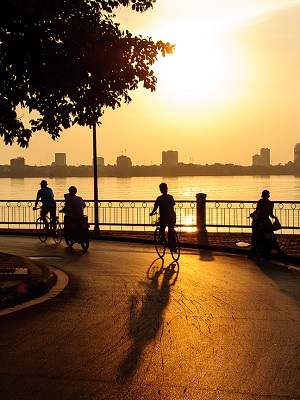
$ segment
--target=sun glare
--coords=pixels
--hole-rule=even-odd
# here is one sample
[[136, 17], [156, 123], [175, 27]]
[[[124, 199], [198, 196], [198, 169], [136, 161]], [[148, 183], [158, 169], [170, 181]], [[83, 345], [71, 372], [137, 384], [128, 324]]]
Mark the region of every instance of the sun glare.
[[176, 49], [173, 55], [160, 59], [155, 65], [155, 72], [158, 80], [157, 87], [157, 91], [170, 102], [191, 108], [198, 107], [202, 104], [216, 104], [225, 100], [234, 95], [239, 86], [240, 77], [243, 72], [242, 63], [236, 46], [220, 33], [214, 33], [201, 31], [193, 26], [189, 25], [178, 27], [177, 31], [169, 34], [169, 40], [176, 45]]

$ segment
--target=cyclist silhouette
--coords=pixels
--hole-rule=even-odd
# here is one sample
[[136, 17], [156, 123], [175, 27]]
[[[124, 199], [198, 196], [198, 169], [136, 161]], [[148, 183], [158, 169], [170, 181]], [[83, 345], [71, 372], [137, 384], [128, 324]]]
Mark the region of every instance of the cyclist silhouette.
[[50, 213], [50, 218], [52, 222], [54, 231], [56, 227], [56, 203], [54, 199], [54, 195], [52, 189], [46, 186], [48, 185], [48, 184], [46, 180], [42, 180], [40, 183], [41, 187], [42, 188], [38, 190], [35, 202], [35, 206], [33, 208], [35, 211], [40, 200], [42, 203], [41, 214], [40, 214], [42, 219], [43, 219], [46, 229], [47, 230], [49, 230], [49, 225], [46, 218], [47, 214]]
[[152, 211], [149, 216], [151, 216], [155, 213], [158, 208], [160, 217], [159, 221], [161, 237], [163, 241], [165, 237], [165, 229], [168, 225], [168, 240], [170, 248], [173, 252], [176, 252], [175, 240], [174, 235], [174, 229], [176, 221], [176, 214], [174, 210], [175, 203], [174, 199], [172, 195], [168, 194], [168, 188], [167, 184], [163, 182], [159, 186], [162, 195], [157, 197]]

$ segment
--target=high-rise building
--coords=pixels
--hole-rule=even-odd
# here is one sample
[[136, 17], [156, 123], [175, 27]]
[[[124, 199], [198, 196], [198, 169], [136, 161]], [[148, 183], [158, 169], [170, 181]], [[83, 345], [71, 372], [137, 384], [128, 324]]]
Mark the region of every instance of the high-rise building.
[[260, 155], [256, 154], [257, 155], [253, 155], [252, 158], [252, 164], [253, 166], [257, 166], [261, 165], [261, 159]]
[[66, 153], [55, 153], [55, 166], [66, 166]]
[[162, 165], [165, 166], [173, 166], [178, 164], [178, 151], [175, 151], [169, 150], [167, 151], [163, 151], [162, 154]]
[[300, 143], [297, 143], [294, 148], [294, 162], [296, 165], [300, 165]]
[[261, 165], [264, 166], [269, 167], [270, 165], [270, 149], [268, 148], [261, 148], [260, 151], [261, 161]]
[[117, 157], [117, 167], [124, 169], [124, 168], [128, 168], [132, 167], [132, 162], [130, 158], [126, 156], [122, 155]]
[[22, 157], [17, 157], [19, 158], [11, 159], [10, 162], [10, 167], [11, 177], [24, 177], [25, 169], [25, 159]]
[[252, 165], [255, 166], [261, 166], [270, 167], [270, 149], [268, 148], [262, 148], [260, 149], [260, 153], [259, 155], [257, 154], [253, 156], [252, 157]]
[[102, 157], [97, 157], [97, 167], [103, 167], [104, 165], [104, 158]]

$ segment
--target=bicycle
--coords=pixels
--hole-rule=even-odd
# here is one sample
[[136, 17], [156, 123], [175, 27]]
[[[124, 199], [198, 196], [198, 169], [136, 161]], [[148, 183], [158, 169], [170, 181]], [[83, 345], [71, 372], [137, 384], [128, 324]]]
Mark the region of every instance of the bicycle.
[[89, 230], [88, 217], [84, 215], [84, 216], [81, 217], [79, 222], [74, 224], [66, 222], [66, 218], [65, 217], [64, 226], [64, 235], [65, 241], [68, 247], [72, 248], [74, 243], [76, 243], [80, 244], [83, 250], [83, 251], [87, 251], [89, 247]]
[[[51, 236], [56, 244], [60, 244], [62, 240], [62, 230], [61, 225], [59, 221], [58, 216], [55, 217], [55, 229], [53, 229], [53, 220], [52, 220], [47, 216], [45, 217], [47, 222], [40, 216], [36, 219], [36, 232], [38, 237], [41, 242], [46, 242], [47, 238]], [[38, 211], [39, 208], [34, 209]]]
[[160, 258], [163, 258], [166, 252], [166, 248], [168, 247], [170, 251], [172, 257], [174, 261], [178, 261], [180, 256], [180, 243], [178, 235], [175, 229], [173, 231], [173, 240], [174, 242], [172, 246], [169, 245], [169, 236], [168, 227], [166, 227], [164, 236], [161, 234], [160, 229], [160, 222], [158, 217], [157, 219], [157, 214], [153, 214], [154, 218], [154, 223], [153, 223], [156, 227], [155, 231], [154, 232], [154, 242], [155, 248], [157, 253]]

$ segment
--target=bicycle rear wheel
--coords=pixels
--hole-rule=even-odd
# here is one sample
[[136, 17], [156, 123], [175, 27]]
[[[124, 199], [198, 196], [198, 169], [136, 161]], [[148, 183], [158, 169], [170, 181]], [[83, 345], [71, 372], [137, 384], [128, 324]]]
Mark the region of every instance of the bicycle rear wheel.
[[75, 243], [72, 239], [70, 235], [65, 234], [65, 241], [68, 247], [71, 248], [72, 248], [73, 244]]
[[[174, 261], [178, 261], [178, 260], [180, 256], [180, 243], [178, 235], [176, 231], [174, 229], [174, 236], [175, 246], [174, 250], [173, 248], [170, 249], [172, 257]], [[175, 250], [176, 248], [176, 252]]]
[[81, 246], [84, 251], [87, 251], [89, 247], [89, 238], [86, 238], [85, 241], [81, 242]]
[[157, 227], [154, 233], [154, 243], [156, 251], [159, 257], [162, 258], [164, 257], [166, 249], [166, 241], [165, 237], [162, 237], [160, 233], [159, 227]]
[[[41, 217], [38, 217], [36, 221], [36, 232], [38, 237], [41, 242], [45, 242], [47, 240], [48, 234], [44, 221]], [[48, 223], [49, 224], [49, 220]], [[49, 227], [49, 225], [47, 226]]]
[[54, 241], [56, 244], [60, 244], [62, 240], [62, 230], [60, 222], [57, 219], [56, 221], [56, 225], [55, 230], [52, 231], [52, 237]]

